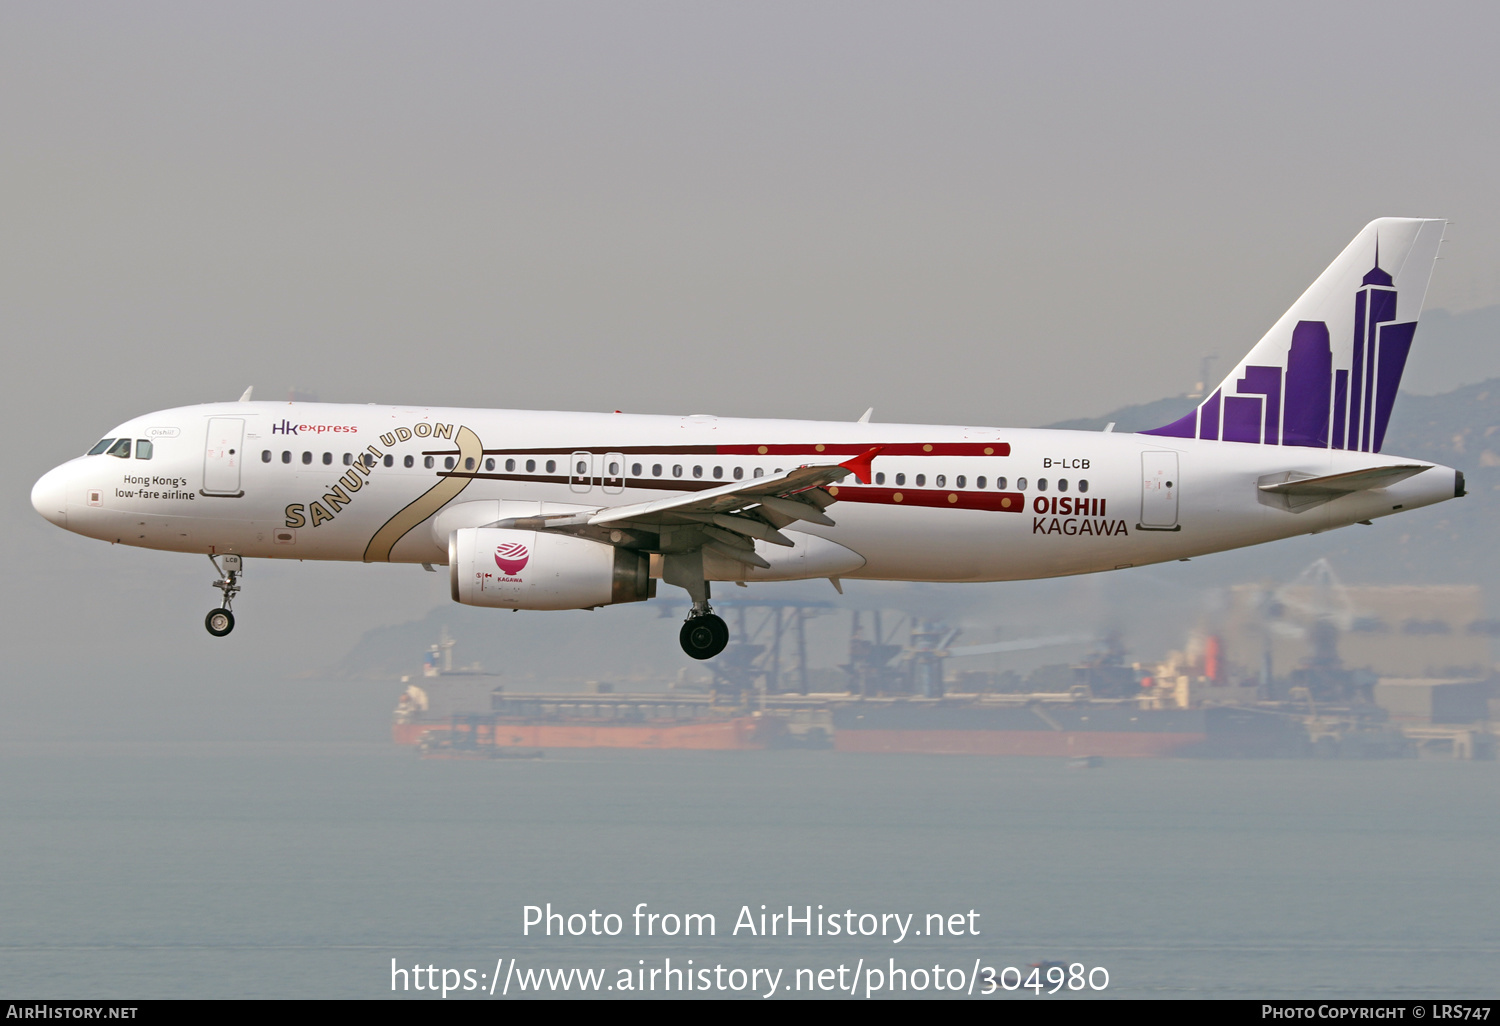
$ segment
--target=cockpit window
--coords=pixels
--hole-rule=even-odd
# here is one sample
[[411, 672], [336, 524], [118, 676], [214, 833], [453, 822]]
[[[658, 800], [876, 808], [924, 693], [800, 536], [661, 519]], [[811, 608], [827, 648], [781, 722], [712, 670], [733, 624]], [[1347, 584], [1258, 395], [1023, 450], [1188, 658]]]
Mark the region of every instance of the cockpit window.
[[113, 446], [108, 449], [106, 454], [112, 456], [124, 459], [128, 459], [131, 454], [131, 440], [127, 438], [122, 438], [115, 442]]
[[103, 453], [115, 442], [115, 438], [106, 438], [99, 441], [94, 447], [90, 449], [86, 455], [97, 455]]
[[148, 460], [152, 458], [153, 454], [153, 444], [150, 440], [142, 439], [137, 439], [135, 449], [135, 459]]

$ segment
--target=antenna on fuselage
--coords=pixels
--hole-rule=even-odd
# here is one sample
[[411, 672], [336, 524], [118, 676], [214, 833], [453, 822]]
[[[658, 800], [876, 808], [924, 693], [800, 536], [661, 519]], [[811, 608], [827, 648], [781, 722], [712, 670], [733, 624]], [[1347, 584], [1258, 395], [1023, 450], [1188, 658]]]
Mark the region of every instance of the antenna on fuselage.
[[242, 403], [251, 401], [251, 397], [253, 392], [253, 384], [247, 388], [239, 398], [238, 402]]
[[858, 419], [857, 423], [869, 423], [873, 412], [874, 407], [870, 407]]

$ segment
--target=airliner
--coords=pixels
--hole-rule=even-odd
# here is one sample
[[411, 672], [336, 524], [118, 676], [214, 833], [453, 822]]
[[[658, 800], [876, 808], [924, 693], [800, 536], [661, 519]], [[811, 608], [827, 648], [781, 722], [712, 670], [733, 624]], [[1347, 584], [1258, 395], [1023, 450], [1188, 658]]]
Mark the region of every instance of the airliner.
[[308, 559], [446, 566], [454, 601], [512, 611], [592, 608], [653, 598], [659, 581], [686, 591], [692, 602], [679, 642], [694, 659], [711, 659], [728, 644], [728, 628], [711, 606], [711, 584], [818, 579], [971, 582], [1019, 580], [1107, 571], [1191, 557], [1361, 523], [1464, 495], [1464, 476], [1455, 469], [1381, 453], [1383, 442], [1446, 221], [1384, 217], [1368, 224], [1219, 385], [1180, 420], [1143, 432], [1024, 429], [844, 422], [251, 401], [212, 403], [151, 412], [114, 427], [81, 455], [44, 474], [31, 491], [35, 510], [61, 528], [110, 543], [208, 555], [223, 599], [204, 621], [212, 636], [229, 635], [247, 559]]

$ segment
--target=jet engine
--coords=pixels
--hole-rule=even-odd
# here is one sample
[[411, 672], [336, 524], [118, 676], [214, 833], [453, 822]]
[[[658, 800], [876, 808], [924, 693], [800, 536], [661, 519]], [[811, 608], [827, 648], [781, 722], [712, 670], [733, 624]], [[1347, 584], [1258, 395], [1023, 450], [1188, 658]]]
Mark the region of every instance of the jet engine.
[[546, 610], [589, 608], [610, 604], [647, 600], [655, 594], [655, 581], [649, 576], [649, 555], [579, 537], [551, 532], [500, 528], [468, 528], [455, 531], [449, 536], [449, 561], [452, 598], [459, 603], [500, 608]]

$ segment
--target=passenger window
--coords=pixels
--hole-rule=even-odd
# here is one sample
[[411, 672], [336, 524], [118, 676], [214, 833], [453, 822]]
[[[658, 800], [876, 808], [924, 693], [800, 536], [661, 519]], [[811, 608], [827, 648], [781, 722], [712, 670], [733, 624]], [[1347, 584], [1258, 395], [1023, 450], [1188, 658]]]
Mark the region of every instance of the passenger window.
[[588, 467], [586, 461], [578, 461], [575, 466], [575, 472], [577, 476], [586, 476], [588, 473]]
[[693, 478], [701, 478], [703, 474], [703, 469], [701, 465], [695, 465], [693, 468]]
[[723, 475], [723, 469], [720, 465], [713, 468], [713, 477], [716, 479], [722, 479]]
[[643, 469], [641, 464], [637, 463], [632, 465], [631, 471], [632, 477], [640, 477]]
[[472, 471], [475, 469], [475, 459], [472, 457], [465, 457], [464, 464], [465, 470]]
[[1003, 477], [997, 477], [995, 484], [997, 490], [1005, 490], [1007, 487], [1007, 478]]
[[906, 481], [906, 475], [903, 473], [897, 473], [895, 477], [895, 484], [899, 486], [905, 485]]
[[129, 458], [131, 454], [131, 442], [129, 438], [120, 439], [107, 451], [107, 455], [113, 456], [124, 459]]
[[434, 457], [430, 456], [426, 456], [424, 459], [424, 467], [427, 469], [434, 469]]
[[536, 468], [536, 460], [527, 460], [525, 464], [525, 469], [527, 473], [535, 472]]
[[680, 465], [674, 465], [672, 469], [672, 476], [676, 478], [682, 477], [683, 471], [683, 467]]
[[946, 487], [946, 475], [937, 475], [935, 479], [935, 485], [938, 487]]
[[388, 454], [383, 457], [383, 465], [388, 468], [393, 467], [394, 463], [394, 459], [393, 455]]
[[1057, 487], [1059, 491], [1066, 492], [1068, 487], [1068, 481], [1065, 479], [1059, 479], [1057, 482]]
[[1019, 491], [1025, 491], [1027, 487], [1027, 480], [1024, 476], [1016, 480], [1016, 489]]
[[613, 477], [618, 477], [620, 474], [620, 465], [615, 462], [608, 463], [608, 476]]
[[333, 461], [333, 456], [331, 452], [325, 452], [322, 457], [322, 461], [324, 465], [331, 465]]
[[753, 478], [760, 478], [764, 476], [764, 472], [763, 468], [758, 467], [753, 469]]
[[1088, 489], [1088, 482], [1086, 479], [1078, 481], [1078, 488], [1081, 493], [1087, 493]]
[[923, 474], [919, 474], [915, 476], [915, 484], [919, 487], [925, 486], [926, 482], [926, 476]]
[[986, 476], [980, 476], [976, 478], [976, 488], [983, 489], [986, 487]]
[[348, 466], [352, 465], [353, 461], [353, 457], [351, 453], [343, 453], [342, 459], [343, 465]]
[[652, 476], [659, 477], [662, 475], [663, 466], [655, 463], [652, 467]]
[[107, 451], [111, 445], [115, 442], [115, 438], [106, 438], [101, 440], [85, 454], [90, 456], [101, 454]]
[[1036, 483], [1038, 491], [1047, 491], [1047, 479], [1043, 478], [1042, 479], [1038, 479]]
[[361, 463], [367, 468], [373, 468], [376, 462], [376, 460], [372, 453], [362, 453], [359, 457]]
[[485, 470], [488, 472], [492, 472], [495, 470], [496, 462], [493, 458], [487, 458], [485, 461]]
[[739, 480], [743, 479], [743, 469], [739, 467], [735, 467], [733, 472], [733, 476], [735, 480]]
[[153, 442], [143, 439], [136, 440], [136, 459], [149, 460], [153, 457]]
[[405, 468], [410, 468], [414, 467], [415, 461], [413, 455], [408, 455], [404, 457], [403, 464]]
[[291, 464], [292, 455], [290, 451], [283, 451], [281, 455], [281, 462], [284, 464]]
[[506, 472], [513, 472], [516, 467], [516, 461], [513, 459], [507, 459], [504, 465]]
[[263, 450], [261, 459], [263, 463], [271, 463], [273, 455], [271, 450]]
[[545, 466], [546, 472], [550, 474], [556, 472], [557, 465], [555, 460], [547, 460]]
[[455, 463], [455, 457], [449, 456], [444, 458], [444, 469], [450, 471], [454, 469]]
[[885, 472], [879, 472], [874, 475], [874, 483], [878, 485], [883, 485], [885, 482]]

